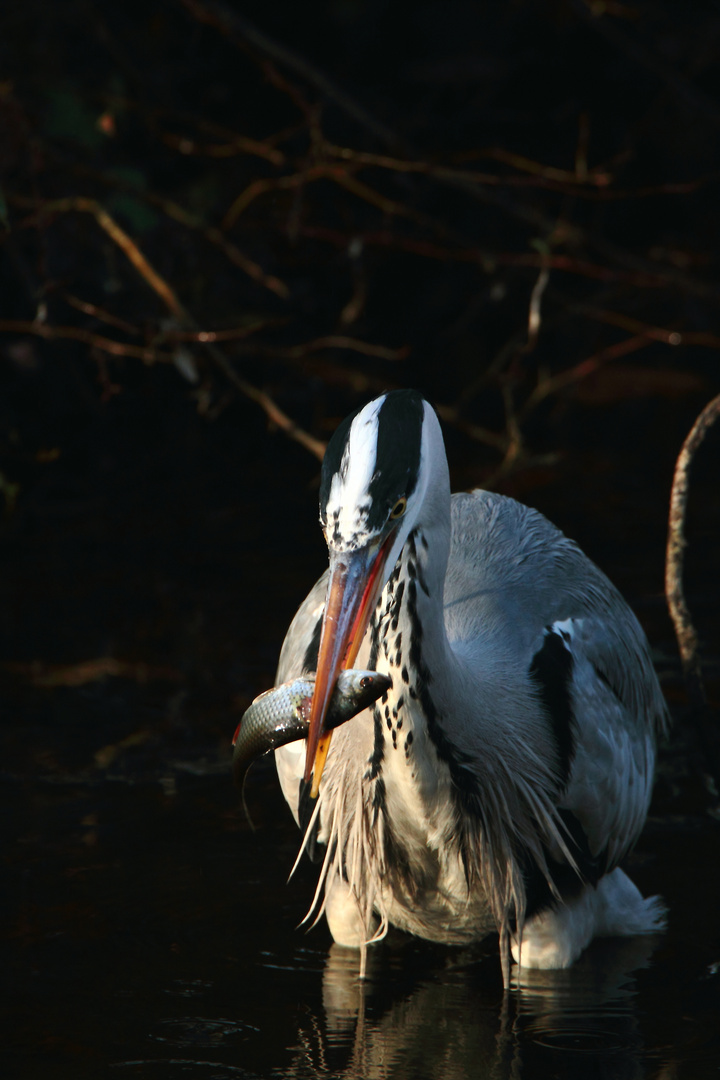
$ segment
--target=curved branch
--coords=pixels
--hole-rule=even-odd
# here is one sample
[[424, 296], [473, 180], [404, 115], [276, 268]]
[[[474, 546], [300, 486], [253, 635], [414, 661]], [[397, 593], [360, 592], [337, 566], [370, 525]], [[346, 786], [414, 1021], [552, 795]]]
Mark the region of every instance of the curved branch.
[[[96, 200], [79, 196], [44, 202], [37, 208], [36, 217], [41, 218], [49, 215], [74, 211], [90, 213], [101, 227], [119, 247], [146, 282], [160, 298], [180, 327], [200, 333], [200, 327], [170, 285], [152, 265], [135, 242]], [[288, 437], [300, 443], [319, 460], [323, 458], [325, 445], [298, 426], [274, 401], [269, 394], [250, 383], [239, 374], [225, 355], [212, 341], [199, 342], [236, 389], [263, 409], [269, 419]], [[150, 362], [162, 357], [155, 350], [125, 345], [80, 329], [48, 327], [44, 324], [4, 320], [0, 326], [0, 330], [32, 333], [45, 337], [71, 337], [88, 342], [117, 355], [135, 355]]]
[[687, 436], [677, 460], [672, 485], [666, 558], [665, 587], [667, 600], [677, 639], [689, 695], [694, 705], [703, 705], [706, 699], [698, 653], [698, 638], [685, 600], [682, 581], [686, 541], [684, 531], [688, 493], [689, 473], [693, 458], [711, 426], [720, 414], [720, 394], [704, 408]]
[[686, 541], [684, 531], [688, 492], [689, 472], [694, 456], [711, 426], [720, 414], [720, 395], [717, 395], [701, 412], [686, 439], [676, 462], [671, 493], [666, 563], [665, 584], [666, 596], [678, 643], [687, 692], [691, 707], [691, 719], [695, 727], [702, 756], [700, 770], [711, 777], [714, 798], [720, 793], [720, 727], [706, 697], [698, 649], [698, 637], [685, 600], [682, 581]]

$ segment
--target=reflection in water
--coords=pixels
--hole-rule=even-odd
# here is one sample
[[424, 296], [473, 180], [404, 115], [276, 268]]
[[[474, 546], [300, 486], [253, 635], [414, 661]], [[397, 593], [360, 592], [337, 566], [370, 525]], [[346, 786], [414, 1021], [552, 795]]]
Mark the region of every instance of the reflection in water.
[[256, 1027], [239, 1021], [222, 1018], [188, 1017], [162, 1019], [158, 1024], [159, 1033], [152, 1036], [155, 1041], [168, 1043], [177, 1047], [210, 1047], [214, 1049], [231, 1038], [239, 1035], [243, 1036], [249, 1031], [258, 1031]]
[[472, 949], [447, 949], [394, 932], [372, 953], [367, 983], [357, 979], [357, 955], [329, 945], [323, 926], [307, 937], [295, 929], [316, 887], [313, 867], [301, 867], [294, 890], [283, 888], [295, 851], [295, 833], [287, 834], [286, 806], [265, 800], [263, 833], [249, 834], [231, 791], [211, 777], [180, 780], [172, 798], [155, 781], [142, 784], [0, 784], [0, 837], [5, 850], [3, 950], [14, 993], [7, 1003], [0, 1073], [30, 1080], [95, 1080], [111, 1067], [111, 1076], [211, 1080], [313, 1080], [317, 1077], [356, 1080], [478, 1080], [633, 1080], [645, 1075], [656, 1080], [718, 1080], [720, 998], [718, 922], [720, 899], [716, 821], [682, 820], [649, 834], [648, 843], [662, 851], [664, 889], [672, 914], [669, 930], [648, 965], [652, 941], [643, 938], [597, 942], [569, 972], [528, 972], [504, 1002], [495, 939]]
[[518, 1000], [517, 1037], [522, 1038], [523, 1060], [527, 1073], [542, 1072], [552, 1063], [552, 1075], [609, 1078], [616, 1080], [633, 1080], [646, 1075], [645, 1046], [638, 1024], [636, 987], [633, 973], [649, 965], [650, 956], [657, 939], [640, 937], [628, 939], [614, 939], [598, 943], [571, 970], [553, 972], [531, 971], [524, 977]]
[[636, 994], [632, 972], [647, 966], [654, 942], [646, 938], [599, 942], [568, 972], [528, 972], [502, 1005], [502, 990], [490, 965], [467, 953], [450, 955], [443, 970], [427, 971], [388, 1002], [388, 987], [397, 981], [395, 968], [402, 967], [402, 956], [389, 963], [377, 956], [365, 984], [358, 979], [357, 955], [334, 944], [330, 950], [323, 977], [323, 1017], [314, 1016], [302, 1027], [293, 1065], [286, 1075], [299, 1078], [322, 1075], [358, 1080], [390, 1080], [409, 1077], [460, 1080], [481, 1077], [503, 1080], [523, 1076], [575, 1076], [629, 1080], [644, 1075], [643, 1044], [636, 1017]]

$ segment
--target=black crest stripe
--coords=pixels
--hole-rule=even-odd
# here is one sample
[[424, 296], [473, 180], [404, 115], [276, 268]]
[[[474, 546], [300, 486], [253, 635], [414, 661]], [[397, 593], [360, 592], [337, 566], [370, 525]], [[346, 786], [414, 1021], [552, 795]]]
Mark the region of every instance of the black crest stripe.
[[422, 396], [416, 391], [392, 391], [386, 395], [377, 415], [378, 427], [376, 469], [369, 486], [370, 502], [368, 517], [368, 528], [377, 529], [384, 525], [388, 514], [399, 497], [410, 495], [416, 488], [420, 465], [420, 457], [424, 404]]

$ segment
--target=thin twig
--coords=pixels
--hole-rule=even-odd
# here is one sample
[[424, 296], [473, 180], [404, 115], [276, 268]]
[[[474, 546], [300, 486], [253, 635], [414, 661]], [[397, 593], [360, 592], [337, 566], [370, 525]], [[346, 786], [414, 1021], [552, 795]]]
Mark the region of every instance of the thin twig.
[[344, 388], [355, 396], [375, 397], [384, 392], [401, 388], [400, 383], [381, 375], [374, 375], [368, 367], [362, 370], [315, 356], [308, 356], [302, 360], [302, 371], [305, 376], [317, 376], [326, 388], [336, 386]]
[[524, 352], [532, 352], [536, 345], [541, 323], [541, 301], [549, 280], [549, 273], [547, 262], [544, 260], [537, 280], [531, 294], [528, 316], [528, 322], [527, 343]]
[[558, 270], [604, 282], [631, 284], [637, 288], [667, 288], [668, 282], [661, 273], [655, 274], [629, 272], [557, 252], [544, 256], [534, 252], [492, 252], [486, 249], [463, 245], [456, 248], [443, 247], [430, 241], [399, 235], [386, 230], [364, 231], [347, 234], [327, 227], [304, 225], [299, 232], [307, 238], [323, 240], [345, 249], [354, 239], [369, 247], [385, 247], [436, 260], [476, 263], [487, 273], [494, 273], [498, 266], [541, 268], [544, 264], [550, 270]]
[[[201, 21], [212, 23], [240, 44], [247, 44], [298, 74], [379, 138], [386, 145], [394, 149], [401, 143], [396, 134], [384, 127], [305, 59], [272, 39], [218, 0], [180, 0]], [[655, 267], [651, 261], [612, 244], [603, 236], [574, 226], [567, 239], [574, 247], [591, 246], [610, 262], [617, 264], [639, 275], [644, 275], [666, 286], [670, 284], [688, 293], [703, 297], [714, 302], [717, 296], [717, 283], [698, 281], [670, 266]], [[539, 235], [550, 235], [553, 223], [542, 211], [533, 205], [515, 200], [504, 189], [458, 174], [457, 169], [433, 173], [437, 181], [495, 207], [529, 226]], [[687, 81], [673, 73], [673, 78], [679, 78], [682, 84], [679, 88], [697, 104], [701, 101], [709, 108], [709, 100]], [[602, 33], [616, 29], [607, 18], [596, 18], [591, 23]], [[576, 183], [577, 193], [589, 192], [589, 184]], [[587, 4], [576, 3], [585, 18], [590, 16]], [[720, 109], [713, 103], [713, 115], [720, 115]], [[647, 65], [649, 58], [643, 55], [640, 60]]]
[[[135, 243], [94, 199], [75, 197], [43, 203], [36, 211], [37, 218], [68, 211], [79, 211], [91, 213], [98, 223], [122, 250], [144, 279], [163, 301], [173, 317], [183, 327], [200, 330], [197, 323], [181, 303], [171, 287], [153, 267]], [[325, 444], [300, 428], [273, 400], [266, 392], [259, 389], [239, 375], [223, 352], [210, 342], [204, 342], [203, 346], [236, 389], [262, 408], [270, 420], [288, 436], [301, 444], [320, 460], [324, 457]], [[128, 350], [140, 347], [123, 345], [75, 328], [47, 328], [45, 324], [11, 321], [0, 322], [0, 331], [4, 327], [13, 331], [35, 333], [41, 336], [59, 336], [74, 337], [120, 355], [133, 355]], [[155, 359], [156, 350], [149, 349], [144, 351]]]
[[609, 178], [588, 173], [587, 181], [579, 182], [576, 174], [531, 162], [526, 159], [507, 154], [507, 160], [518, 166], [522, 162], [527, 175], [489, 173], [435, 164], [429, 161], [402, 159], [354, 150], [350, 148], [324, 143], [324, 149], [327, 154], [362, 166], [371, 166], [401, 173], [415, 173], [443, 181], [502, 187], [544, 188], [572, 195], [581, 194], [582, 189], [589, 184], [595, 184], [601, 187], [609, 183]]
[[541, 188], [592, 201], [620, 201], [662, 195], [690, 194], [718, 179], [718, 173], [709, 173], [692, 180], [629, 188], [611, 187], [612, 177], [604, 172], [590, 171], [583, 177], [574, 172], [544, 165], [499, 149], [486, 151], [484, 155], [510, 165], [520, 170], [522, 174], [497, 174], [436, 164], [427, 161], [402, 159], [355, 150], [322, 141], [322, 149], [326, 156], [350, 162], [357, 166], [372, 166], [395, 172], [420, 174], [439, 181], [481, 186], [519, 188]]
[[98, 224], [121, 250], [146, 282], [157, 294], [174, 317], [182, 320], [185, 316], [184, 309], [173, 289], [154, 268], [133, 240], [96, 200], [80, 196], [76, 196], [42, 202], [37, 208], [33, 220], [37, 220], [57, 214], [72, 212], [88, 213], [93, 216]]
[[605, 348], [569, 369], [552, 376], [547, 376], [540, 380], [525, 402], [519, 414], [521, 419], [525, 419], [544, 399], [565, 389], [583, 380], [595, 372], [602, 366], [623, 356], [648, 346], [653, 342], [644, 332], [626, 339], [614, 345]]
[[236, 43], [244, 45], [248, 44], [258, 52], [292, 71], [318, 90], [343, 111], [386, 145], [397, 146], [399, 141], [396, 135], [376, 119], [363, 107], [303, 57], [263, 32], [246, 18], [225, 4], [212, 0], [205, 0], [204, 4], [197, 0], [181, 0], [186, 9], [198, 20], [215, 26]]
[[302, 445], [319, 460], [323, 459], [326, 447], [325, 443], [316, 439], [294, 422], [274, 401], [266, 392], [261, 390], [240, 376], [222, 351], [211, 344], [207, 344], [206, 348], [219, 368], [223, 371], [230, 382], [243, 394], [262, 408], [270, 420], [287, 436]]
[[258, 179], [253, 181], [236, 197], [224, 216], [221, 226], [223, 230], [229, 230], [240, 216], [256, 198], [269, 192], [292, 189], [305, 185], [319, 179], [337, 179], [339, 175], [345, 172], [342, 166], [329, 164], [315, 165], [296, 173], [273, 179]]
[[328, 162], [320, 164], [314, 164], [296, 173], [274, 179], [258, 179], [249, 184], [235, 199], [223, 218], [222, 227], [226, 231], [234, 225], [237, 219], [255, 199], [264, 194], [279, 190], [289, 190], [301, 188], [310, 183], [325, 179], [331, 181], [375, 207], [388, 216], [397, 216], [406, 218], [443, 234], [446, 232], [443, 226], [405, 204], [389, 198], [353, 176], [346, 166], [337, 163]]
[[142, 336], [142, 330], [138, 327], [96, 305], [75, 296], [67, 292], [62, 292], [62, 297], [69, 305], [80, 311], [125, 333], [135, 336]]
[[[718, 294], [718, 283], [711, 281], [703, 281], [693, 278], [674, 267], [656, 263], [608, 241], [603, 234], [586, 230], [575, 224], [569, 229], [565, 240], [574, 248], [591, 247], [609, 262], [624, 268], [638, 277], [644, 277], [647, 284], [667, 286], [671, 285], [689, 294], [702, 297], [715, 304]], [[551, 235], [555, 222], [535, 206], [513, 200], [506, 190], [488, 185], [475, 185], [459, 180], [447, 180], [447, 185], [462, 191], [477, 200], [500, 209], [505, 213], [528, 226], [538, 235]], [[613, 271], [613, 276], [620, 280], [623, 274]]]
[[506, 164], [523, 172], [575, 186], [579, 184], [589, 184], [599, 187], [607, 187], [612, 181], [612, 175], [602, 169], [597, 169], [580, 171], [576, 168], [573, 172], [552, 166], [547, 166], [519, 154], [497, 147], [484, 150], [482, 156]]
[[720, 348], [720, 336], [702, 331], [690, 331], [664, 328], [648, 324], [624, 314], [607, 310], [603, 310], [584, 304], [573, 304], [574, 310], [596, 320], [627, 330], [633, 333], [641, 333], [650, 339], [675, 347], [682, 345], [693, 345], [710, 348], [716, 350]]
[[458, 409], [453, 406], [440, 404], [435, 406], [437, 412], [441, 419], [457, 428], [470, 438], [493, 448], [505, 454], [508, 448], [508, 435], [504, 432], [496, 432], [482, 426], [470, 423], [463, 418]]
[[[229, 260], [255, 281], [285, 300], [289, 295], [289, 290], [286, 284], [274, 275], [268, 274], [253, 260], [246, 255], [215, 226], [205, 225], [200, 218], [190, 213], [177, 203], [148, 191], [117, 176], [74, 164], [74, 171], [99, 181], [108, 186], [126, 191], [134, 197], [158, 208], [167, 216], [185, 227], [198, 232], [210, 243], [220, 248]], [[39, 206], [38, 200], [14, 195], [8, 200], [19, 206]], [[21, 222], [20, 227], [25, 227], [36, 222], [37, 218], [33, 217]]]
[[175, 327], [165, 327], [158, 334], [156, 340], [160, 342], [191, 342], [201, 344], [214, 343], [226, 341], [244, 340], [249, 337], [268, 327], [281, 325], [285, 320], [261, 320], [247, 326], [227, 328], [220, 330], [182, 330]]
[[139, 359], [148, 364], [153, 364], [157, 362], [173, 363], [173, 354], [162, 352], [155, 348], [122, 343], [79, 327], [58, 326], [39, 321], [19, 320], [0, 320], [0, 332], [23, 334], [30, 334], [49, 340], [65, 339], [76, 340], [112, 355]]
[[253, 343], [247, 346], [241, 346], [239, 350], [244, 353], [297, 361], [302, 360], [316, 352], [329, 349], [340, 349], [356, 352], [366, 356], [393, 362], [403, 360], [409, 355], [410, 349], [406, 346], [395, 349], [366, 342], [342, 335], [328, 335], [296, 346], [278, 347]]
[[169, 217], [187, 228], [198, 231], [208, 241], [222, 250], [227, 258], [250, 278], [282, 299], [288, 299], [289, 290], [286, 284], [276, 276], [265, 272], [260, 265], [250, 258], [228, 239], [220, 228], [206, 225], [198, 218], [186, 211], [178, 204], [148, 192], [138, 191], [137, 196], [156, 206]]
[[4, 662], [1, 669], [13, 675], [28, 679], [34, 686], [51, 688], [62, 686], [78, 687], [109, 677], [118, 677], [130, 679], [143, 683], [154, 681], [181, 681], [183, 677], [178, 670], [168, 667], [156, 667], [143, 663], [123, 661], [111, 656], [104, 656], [98, 658], [72, 664], [48, 664], [38, 661], [28, 663], [18, 662]]
[[181, 135], [164, 131], [160, 133], [161, 140], [168, 146], [186, 156], [201, 156], [215, 158], [228, 158], [244, 154], [254, 154], [265, 158], [273, 164], [281, 165], [284, 159], [284, 155], [258, 141], [249, 139], [239, 135], [234, 135], [230, 141], [218, 144], [200, 143], [186, 135]]
[[[168, 140], [172, 146], [176, 140], [187, 144], [175, 146], [182, 153], [194, 153], [224, 157], [242, 153], [260, 157], [277, 166], [284, 165], [285, 155], [273, 145], [274, 136], [263, 140], [256, 140], [198, 116], [192, 113], [163, 106], [156, 106], [149, 111], [146, 104], [121, 95], [109, 94], [105, 99], [112, 109], [130, 109], [137, 112], [142, 119], [149, 121], [152, 127], [159, 117], [166, 117], [196, 128], [223, 140], [221, 145], [199, 146], [195, 139], [184, 136], [170, 136]], [[166, 132], [160, 131], [160, 137], [165, 141]]]

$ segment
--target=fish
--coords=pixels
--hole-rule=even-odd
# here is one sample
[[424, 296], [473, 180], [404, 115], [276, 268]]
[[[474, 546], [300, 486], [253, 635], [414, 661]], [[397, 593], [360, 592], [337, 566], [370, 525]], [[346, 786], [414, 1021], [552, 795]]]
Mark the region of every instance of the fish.
[[[241, 788], [249, 765], [258, 757], [286, 744], [305, 738], [309, 728], [310, 709], [315, 686], [315, 674], [308, 674], [262, 693], [248, 707], [236, 729], [232, 742], [234, 748], [232, 766], [235, 783]], [[340, 672], [323, 727], [328, 730], [341, 726], [375, 701], [392, 686], [392, 679], [373, 670], [347, 669]]]

